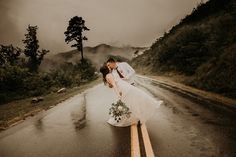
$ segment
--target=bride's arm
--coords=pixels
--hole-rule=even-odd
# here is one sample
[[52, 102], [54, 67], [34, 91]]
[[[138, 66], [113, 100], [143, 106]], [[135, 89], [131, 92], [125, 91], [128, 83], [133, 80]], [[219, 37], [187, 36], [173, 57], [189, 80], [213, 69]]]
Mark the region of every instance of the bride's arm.
[[122, 95], [122, 93], [116, 84], [116, 83], [113, 76], [110, 74], [109, 73], [106, 77], [107, 82], [111, 84], [115, 92], [120, 99]]

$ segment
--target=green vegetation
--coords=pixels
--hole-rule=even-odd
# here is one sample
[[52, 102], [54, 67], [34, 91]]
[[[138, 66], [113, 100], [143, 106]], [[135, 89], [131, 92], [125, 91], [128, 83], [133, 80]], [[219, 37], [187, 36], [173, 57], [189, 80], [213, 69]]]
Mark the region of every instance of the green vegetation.
[[50, 51], [48, 50], [42, 49], [42, 51], [39, 51], [39, 46], [37, 38], [37, 31], [38, 27], [36, 26], [31, 26], [29, 25], [27, 29], [28, 33], [26, 34], [25, 35], [25, 39], [23, 41], [24, 45], [25, 43], [25, 48], [24, 53], [27, 58], [28, 56], [28, 67], [31, 72], [37, 72], [38, 70], [39, 65], [40, 65], [42, 60], [43, 60], [44, 55], [48, 53]]
[[89, 61], [85, 59], [83, 62], [77, 62], [76, 64], [68, 63], [61, 65], [60, 68], [54, 70], [46, 73], [41, 72], [35, 73], [30, 72], [26, 67], [22, 67], [17, 64], [15, 65], [7, 65], [0, 67], [0, 104], [8, 102], [12, 100], [25, 98], [34, 96], [45, 95], [51, 92], [54, 92], [60, 88], [65, 87], [69, 87], [78, 86], [94, 79], [95, 79], [94, 73], [95, 69]]
[[[92, 86], [100, 81], [95, 74], [95, 69], [90, 60], [83, 58], [72, 63], [67, 61], [61, 62], [56, 66], [47, 71], [41, 68], [40, 65], [45, 58], [43, 57], [50, 51], [43, 49], [39, 51], [39, 42], [37, 39], [37, 31], [38, 27], [29, 25], [23, 41], [25, 45], [24, 51], [12, 45], [0, 45], [0, 130], [5, 129], [19, 121], [20, 121], [39, 112], [50, 108], [74, 95], [79, 93]], [[69, 32], [72, 30], [68, 30], [66, 40], [68, 42], [79, 39], [73, 35], [81, 32]], [[31, 103], [33, 97], [37, 96], [43, 96], [42, 101], [37, 102], [37, 105]], [[76, 47], [82, 52], [82, 42], [78, 41]], [[67, 88], [65, 92], [56, 92], [63, 89], [65, 91], [65, 87]], [[82, 25], [85, 23], [82, 20]], [[85, 40], [84, 36], [82, 40]], [[70, 33], [72, 33], [72, 38]]]
[[200, 4], [191, 14], [182, 19], [180, 23], [172, 28], [172, 29], [157, 40], [144, 54], [139, 56], [133, 60], [133, 64], [137, 69], [141, 69], [144, 67], [151, 69], [149, 73], [155, 73], [160, 75], [170, 73], [180, 74], [190, 78], [183, 83], [202, 89], [222, 94], [229, 97], [236, 98], [236, 26], [236, 1], [232, 0], [210, 0], [204, 4]]
[[81, 17], [75, 16], [69, 20], [69, 25], [64, 33], [66, 37], [65, 40], [67, 43], [67, 44], [73, 41], [76, 43], [71, 46], [72, 47], [76, 47], [79, 52], [81, 52], [81, 57], [82, 61], [84, 59], [83, 54], [83, 40], [87, 40], [89, 39], [85, 36], [83, 36], [83, 32], [85, 31], [89, 31], [89, 30], [85, 25], [85, 20]]
[[58, 93], [53, 92], [48, 94], [44, 96], [44, 101], [41, 101], [37, 103], [37, 105], [31, 103], [31, 98], [21, 99], [23, 100], [12, 101], [8, 103], [0, 105], [0, 131], [5, 129], [17, 122], [22, 120], [28, 117], [28, 116], [32, 116], [43, 110], [47, 110], [51, 108], [61, 102], [75, 95], [80, 93], [89, 88], [101, 82], [100, 78], [92, 81], [88, 83], [81, 85], [78, 87], [70, 88], [66, 90], [66, 92], [58, 94]]
[[38, 27], [29, 25], [27, 29], [27, 34], [25, 34], [25, 38], [23, 41], [25, 45], [25, 49], [16, 48], [11, 45], [8, 46], [0, 45], [0, 104], [2, 104], [15, 100], [36, 96], [46, 95], [52, 92], [55, 92], [59, 89], [63, 87], [67, 87], [69, 88], [80, 85], [95, 79], [95, 69], [89, 60], [87, 59], [80, 60], [74, 63], [61, 63], [59, 67], [57, 67], [52, 70], [48, 72], [43, 72], [38, 70], [39, 67], [44, 57], [49, 51], [44, 49], [39, 52], [39, 43], [37, 39], [37, 31]]

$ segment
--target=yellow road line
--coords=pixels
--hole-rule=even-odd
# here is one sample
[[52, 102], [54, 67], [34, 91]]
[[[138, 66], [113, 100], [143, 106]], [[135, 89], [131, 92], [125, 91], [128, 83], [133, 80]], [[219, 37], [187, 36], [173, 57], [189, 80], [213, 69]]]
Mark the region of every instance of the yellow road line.
[[154, 153], [152, 148], [150, 140], [147, 129], [145, 124], [142, 124], [141, 126], [141, 130], [144, 144], [146, 155], [148, 157], [154, 157]]
[[139, 140], [137, 126], [138, 125], [135, 124], [131, 125], [131, 157], [140, 157], [140, 153]]

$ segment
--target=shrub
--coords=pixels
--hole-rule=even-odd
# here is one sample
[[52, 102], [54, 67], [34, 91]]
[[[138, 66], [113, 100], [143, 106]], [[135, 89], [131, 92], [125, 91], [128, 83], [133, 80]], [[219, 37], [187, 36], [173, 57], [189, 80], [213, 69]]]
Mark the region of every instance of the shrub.
[[68, 87], [77, 86], [84, 82], [90, 81], [94, 79], [95, 77], [94, 73], [95, 69], [89, 60], [84, 60], [75, 64], [69, 63], [64, 64], [59, 68], [47, 73], [32, 73], [28, 71], [29, 70], [20, 66], [12, 66], [10, 65], [0, 68], [0, 104], [16, 99], [19, 99], [27, 97], [34, 96], [44, 95], [49, 93], [53, 90], [55, 93], [55, 89], [63, 87]]

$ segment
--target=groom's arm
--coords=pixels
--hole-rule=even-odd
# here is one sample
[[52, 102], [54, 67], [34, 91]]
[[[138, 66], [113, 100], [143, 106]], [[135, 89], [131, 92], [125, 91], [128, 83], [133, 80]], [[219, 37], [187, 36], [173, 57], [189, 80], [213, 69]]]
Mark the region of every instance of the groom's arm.
[[128, 63], [124, 62], [124, 65], [127, 71], [126, 79], [130, 79], [135, 73], [135, 71]]
[[110, 83], [111, 84], [113, 88], [119, 99], [121, 99], [122, 93], [121, 91], [116, 84], [116, 83], [113, 76], [111, 75], [113, 74], [108, 74], [106, 77], [106, 78], [109, 84]]

